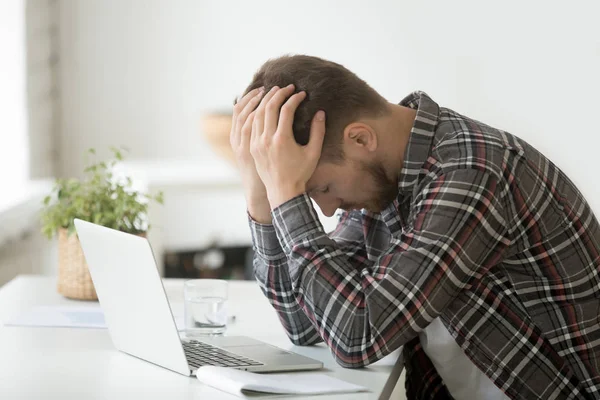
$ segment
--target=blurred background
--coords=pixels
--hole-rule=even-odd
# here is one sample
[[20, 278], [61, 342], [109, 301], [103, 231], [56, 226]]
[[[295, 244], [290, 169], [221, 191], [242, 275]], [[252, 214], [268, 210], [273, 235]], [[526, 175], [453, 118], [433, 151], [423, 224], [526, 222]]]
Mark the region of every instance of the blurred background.
[[[21, 273], [57, 274], [57, 243], [41, 237], [38, 213], [55, 177], [80, 177], [85, 165], [84, 152], [92, 146], [101, 158], [109, 155], [109, 146], [124, 146], [130, 150], [120, 169], [131, 176], [140, 189], [165, 193], [165, 206], [150, 206], [151, 239], [163, 276], [252, 278], [248, 263], [251, 253], [244, 201], [235, 167], [228, 157], [226, 128], [234, 97], [242, 92], [255, 72], [267, 59], [288, 53], [304, 53], [333, 60], [351, 69], [393, 103], [414, 90], [424, 90], [440, 104], [510, 132], [530, 142], [557, 163], [581, 189], [596, 211], [600, 210], [600, 190], [597, 179], [600, 128], [597, 121], [600, 108], [600, 7], [597, 0], [561, 2], [535, 1], [366, 1], [182, 0], [2, 0], [0, 10], [0, 285]], [[335, 219], [322, 219], [327, 228], [335, 225]]]

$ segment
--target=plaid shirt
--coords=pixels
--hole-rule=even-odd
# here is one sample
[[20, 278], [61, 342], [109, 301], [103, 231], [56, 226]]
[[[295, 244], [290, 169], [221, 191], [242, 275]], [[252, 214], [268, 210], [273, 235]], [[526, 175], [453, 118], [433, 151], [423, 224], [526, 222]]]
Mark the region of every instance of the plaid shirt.
[[293, 343], [307, 346], [324, 340], [338, 363], [346, 367], [364, 367], [404, 345], [407, 395], [409, 399], [452, 398], [421, 347], [418, 335], [437, 316], [472, 362], [511, 399], [600, 399], [600, 268], [600, 227], [585, 199], [570, 180], [553, 163], [521, 139], [437, 105], [425, 93], [415, 92], [400, 103], [417, 111], [398, 184], [399, 193], [396, 200], [380, 213], [361, 211], [343, 212], [336, 231], [326, 234], [307, 195], [298, 196], [273, 210], [273, 225], [261, 225], [250, 220], [255, 252], [255, 275]]

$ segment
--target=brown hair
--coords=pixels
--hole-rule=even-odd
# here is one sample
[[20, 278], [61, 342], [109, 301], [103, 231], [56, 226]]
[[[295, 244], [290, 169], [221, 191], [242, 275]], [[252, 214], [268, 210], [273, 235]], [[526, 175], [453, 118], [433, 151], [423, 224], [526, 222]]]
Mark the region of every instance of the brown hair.
[[334, 162], [343, 160], [343, 150], [341, 145], [343, 130], [349, 124], [361, 118], [376, 117], [385, 113], [387, 101], [365, 82], [342, 65], [316, 57], [301, 55], [288, 55], [266, 61], [255, 74], [245, 93], [264, 85], [266, 92], [275, 86], [283, 87], [293, 83], [297, 92], [306, 91], [307, 97], [299, 106], [294, 116], [293, 131], [295, 139], [300, 145], [308, 144], [311, 122], [316, 112], [323, 109], [326, 113], [326, 131], [322, 153], [322, 159]]

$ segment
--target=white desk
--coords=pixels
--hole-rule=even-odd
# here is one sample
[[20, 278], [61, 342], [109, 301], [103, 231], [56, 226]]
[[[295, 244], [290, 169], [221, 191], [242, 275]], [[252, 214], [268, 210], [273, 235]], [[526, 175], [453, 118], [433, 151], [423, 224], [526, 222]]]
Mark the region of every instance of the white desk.
[[[105, 329], [40, 328], [0, 326], [0, 399], [198, 399], [234, 399], [238, 398], [205, 386], [194, 378], [186, 377], [119, 352], [115, 350]], [[230, 325], [227, 334], [250, 336], [322, 361], [326, 368], [320, 371], [350, 382], [368, 387], [372, 392], [362, 394], [311, 397], [311, 399], [338, 399], [353, 400], [376, 399], [384, 385], [398, 354], [394, 354], [367, 368], [357, 370], [343, 369], [336, 364], [326, 346], [299, 347], [291, 344], [285, 334], [275, 313], [254, 282], [232, 281], [230, 289], [229, 313], [236, 315], [236, 321]], [[54, 305], [96, 306], [96, 303], [82, 302], [68, 300], [55, 293], [55, 278], [38, 276], [19, 276], [0, 289], [0, 324], [35, 306]], [[165, 287], [175, 315], [182, 315], [182, 280], [165, 280]], [[404, 400], [402, 384], [398, 384], [392, 398]], [[297, 399], [305, 397], [291, 397]]]

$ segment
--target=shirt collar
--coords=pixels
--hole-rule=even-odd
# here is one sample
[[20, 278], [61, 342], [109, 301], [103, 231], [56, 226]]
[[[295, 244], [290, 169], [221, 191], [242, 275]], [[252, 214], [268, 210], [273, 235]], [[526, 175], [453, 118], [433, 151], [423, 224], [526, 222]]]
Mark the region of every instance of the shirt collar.
[[429, 155], [431, 149], [439, 114], [439, 106], [426, 93], [419, 91], [415, 91], [403, 99], [399, 104], [417, 110], [416, 117], [411, 131], [409, 140], [404, 155], [403, 165], [398, 182], [398, 188], [401, 193], [410, 193], [417, 181], [422, 167]]

